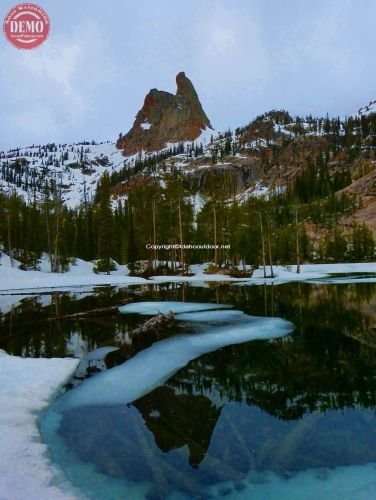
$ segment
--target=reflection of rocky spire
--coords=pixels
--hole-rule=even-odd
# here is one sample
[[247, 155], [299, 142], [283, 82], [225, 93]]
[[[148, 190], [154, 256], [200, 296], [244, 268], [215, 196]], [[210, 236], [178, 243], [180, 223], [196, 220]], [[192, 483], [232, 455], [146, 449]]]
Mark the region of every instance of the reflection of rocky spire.
[[119, 138], [117, 145], [127, 156], [142, 151], [156, 151], [166, 147], [167, 143], [176, 143], [184, 141], [194, 141], [200, 136], [201, 132], [208, 128], [212, 128], [209, 120], [202, 107], [197, 94], [191, 81], [186, 77], [184, 72], [180, 72], [176, 77], [177, 91], [175, 95], [152, 88], [145, 98], [143, 107], [138, 113], [132, 127], [127, 134]]
[[147, 427], [153, 434], [158, 447], [165, 452], [188, 445], [189, 451], [189, 464], [196, 469], [205, 457], [208, 450], [213, 432], [221, 413], [222, 407], [218, 408], [205, 396], [192, 394], [175, 394], [174, 390], [165, 386], [161, 386], [132, 404], [140, 411]]

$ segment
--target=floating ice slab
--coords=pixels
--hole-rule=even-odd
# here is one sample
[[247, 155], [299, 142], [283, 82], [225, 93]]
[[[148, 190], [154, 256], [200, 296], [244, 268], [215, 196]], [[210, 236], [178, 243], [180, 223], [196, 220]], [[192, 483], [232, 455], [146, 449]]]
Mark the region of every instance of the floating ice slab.
[[320, 285], [327, 284], [325, 285], [332, 284], [341, 284], [364, 283], [376, 283], [376, 277], [374, 276], [370, 277], [366, 276], [354, 276], [340, 277], [328, 276], [330, 277], [325, 277], [314, 280], [307, 280], [306, 282], [310, 284], [316, 284]]
[[154, 315], [160, 313], [165, 314], [169, 312], [177, 313], [184, 312], [188, 312], [203, 311], [215, 309], [228, 309], [232, 307], [231, 305], [204, 303], [196, 303], [167, 301], [165, 302], [140, 302], [132, 303], [119, 307], [120, 313], [136, 313], [144, 315]]
[[230, 322], [250, 321], [250, 317], [243, 312], [238, 310], [221, 310], [217, 311], [206, 311], [183, 313], [179, 313], [175, 316], [177, 320], [180, 320], [192, 322], [225, 323]]
[[241, 343], [258, 339], [270, 339], [283, 336], [292, 331], [293, 325], [289, 322], [279, 318], [256, 318], [245, 315], [249, 320], [238, 324], [219, 327], [211, 326], [206, 330], [192, 334], [182, 335], [157, 342], [147, 349], [142, 351], [125, 363], [100, 374], [93, 378], [87, 380], [77, 388], [65, 394], [58, 402], [58, 407], [61, 411], [75, 407], [104, 405], [125, 404], [132, 402], [166, 381], [179, 369], [184, 366], [190, 361], [202, 355], [228, 345]]

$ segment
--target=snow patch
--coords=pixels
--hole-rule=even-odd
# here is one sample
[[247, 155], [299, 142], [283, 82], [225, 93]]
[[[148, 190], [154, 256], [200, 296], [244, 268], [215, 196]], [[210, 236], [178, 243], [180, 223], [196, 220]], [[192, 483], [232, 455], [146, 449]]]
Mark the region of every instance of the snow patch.
[[0, 367], [0, 408], [0, 498], [4, 499], [21, 500], [28, 499], [32, 500], [71, 499], [77, 498], [63, 473], [50, 463], [47, 453], [48, 447], [41, 442], [41, 438], [37, 427], [38, 414], [47, 407], [58, 390], [68, 379], [77, 367], [78, 360], [72, 359], [25, 359], [7, 355], [4, 351], [0, 351], [1, 360]]
[[48, 289], [61, 290], [78, 286], [123, 284], [122, 285], [147, 283], [146, 279], [127, 276], [128, 272], [127, 266], [118, 266], [117, 270], [110, 275], [102, 274], [95, 274], [93, 271], [93, 263], [77, 259], [74, 265], [73, 264], [67, 273], [51, 273], [46, 259], [43, 260], [42, 266], [45, 271], [24, 271], [15, 267], [11, 268], [9, 262], [2, 257], [1, 261], [4, 265], [0, 265], [0, 290], [33, 290]]

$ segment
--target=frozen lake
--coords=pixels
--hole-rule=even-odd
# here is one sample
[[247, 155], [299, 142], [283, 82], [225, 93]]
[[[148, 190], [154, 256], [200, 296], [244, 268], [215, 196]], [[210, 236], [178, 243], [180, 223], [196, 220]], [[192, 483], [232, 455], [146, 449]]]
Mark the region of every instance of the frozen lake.
[[[99, 499], [126, 498], [254, 498], [258, 499], [376, 498], [376, 376], [376, 284], [364, 282], [348, 283], [347, 278], [333, 282], [293, 283], [276, 286], [240, 286], [236, 284], [135, 286], [130, 289], [108, 287], [90, 291], [23, 296], [6, 297], [0, 318], [1, 348], [18, 355], [42, 357], [74, 355], [84, 359], [76, 375], [81, 378], [90, 366], [94, 375], [86, 380], [72, 380], [71, 388], [52, 405], [42, 421], [41, 428], [54, 460], [86, 497]], [[133, 335], [132, 330], [155, 312], [155, 307], [175, 310], [178, 327], [173, 331]], [[123, 313], [104, 317], [47, 321], [51, 317], [116, 304], [131, 296], [134, 301]], [[86, 355], [97, 348], [96, 355]]]

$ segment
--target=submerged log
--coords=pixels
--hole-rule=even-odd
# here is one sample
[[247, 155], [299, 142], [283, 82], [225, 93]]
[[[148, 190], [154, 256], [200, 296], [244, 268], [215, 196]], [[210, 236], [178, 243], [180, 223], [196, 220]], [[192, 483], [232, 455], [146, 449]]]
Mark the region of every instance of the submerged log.
[[176, 323], [175, 318], [173, 312], [168, 312], [170, 313], [164, 314], [159, 313], [148, 320], [139, 327], [133, 330], [132, 333], [135, 334], [143, 333], [151, 331], [165, 330], [174, 327]]
[[[172, 328], [176, 325], [175, 317], [172, 311], [166, 314], [159, 313], [146, 321], [140, 326], [136, 328], [131, 332], [134, 334], [144, 333], [146, 332], [164, 330]], [[52, 318], [48, 318], [48, 321], [61, 320], [78, 320], [93, 317], [100, 317], [112, 315], [118, 313], [118, 306], [111, 306], [109, 307], [101, 308], [65, 315], [56, 316]], [[122, 305], [133, 300], [126, 298], [127, 302], [123, 301]]]

